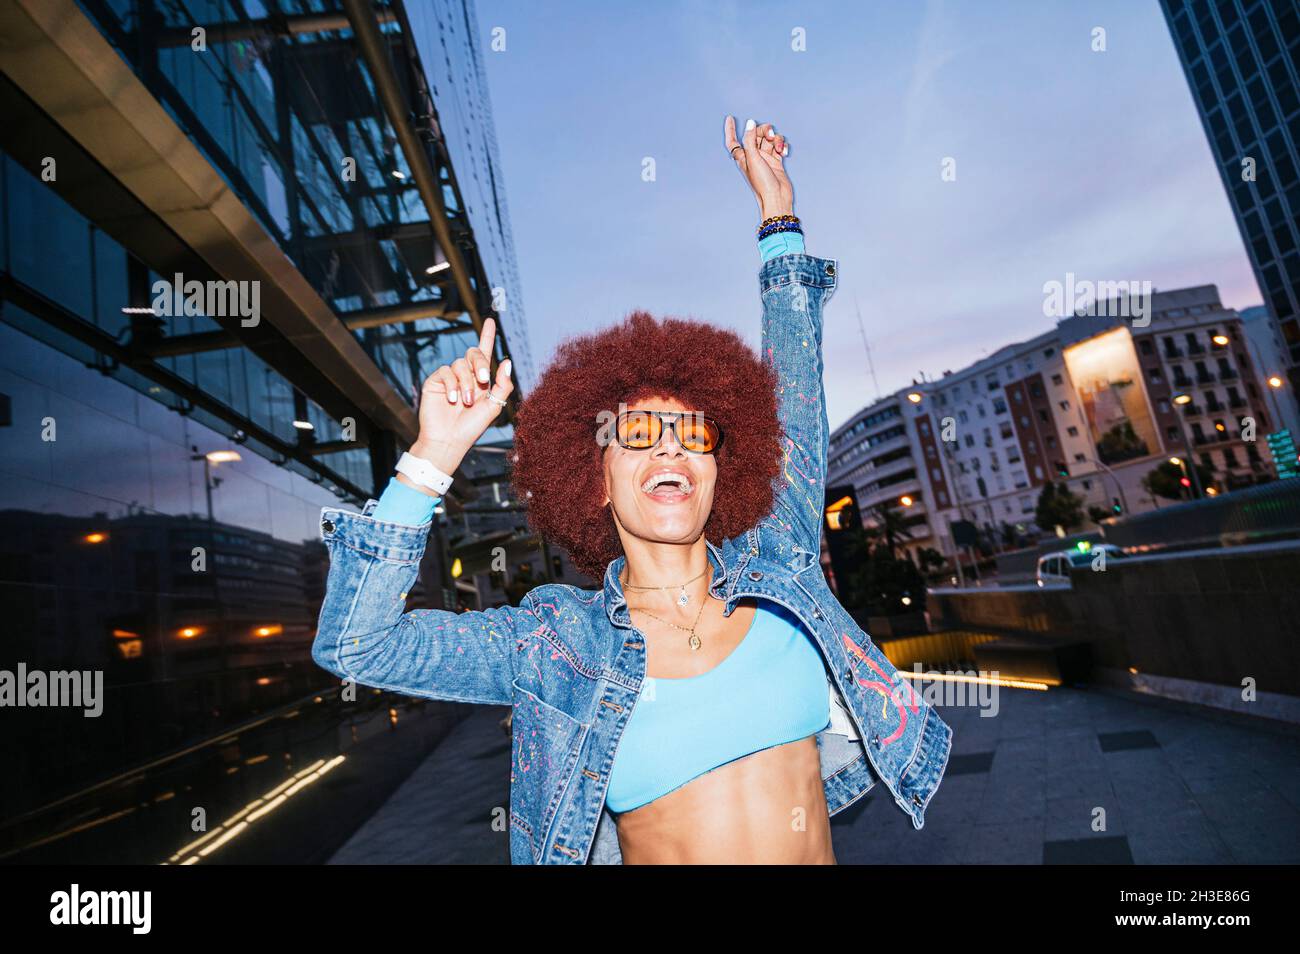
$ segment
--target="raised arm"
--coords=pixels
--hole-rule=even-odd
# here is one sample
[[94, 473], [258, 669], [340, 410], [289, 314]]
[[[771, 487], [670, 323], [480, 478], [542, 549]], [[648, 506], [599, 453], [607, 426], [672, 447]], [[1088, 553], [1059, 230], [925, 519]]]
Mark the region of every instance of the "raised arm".
[[777, 371], [778, 413], [783, 432], [783, 463], [773, 512], [790, 528], [800, 546], [815, 555], [819, 550], [829, 438], [823, 379], [822, 333], [822, 309], [835, 288], [836, 262], [795, 252], [765, 262], [759, 275], [762, 304], [762, 359]]
[[[762, 360], [774, 368], [778, 379], [778, 413], [783, 432], [783, 463], [773, 513], [803, 549], [814, 554], [819, 551], [829, 437], [823, 378], [822, 311], [837, 284], [837, 262], [804, 254], [801, 234], [780, 233], [768, 239], [759, 278], [762, 307]], [[747, 125], [742, 140], [737, 141], [734, 118], [727, 117], [725, 131], [727, 148], [754, 192], [762, 221], [774, 216], [793, 213], [793, 191], [783, 163], [790, 150], [783, 136], [776, 134], [770, 123]]]
[[[343, 678], [353, 678], [360, 684], [416, 696], [486, 704], [510, 704], [518, 640], [541, 626], [526, 597], [524, 606], [458, 613], [447, 610], [404, 611], [407, 594], [416, 580], [438, 494], [401, 474], [385, 492], [377, 507], [358, 514], [329, 507], [322, 509], [320, 530], [330, 556], [330, 568], [312, 652], [315, 663]], [[409, 453], [452, 475], [466, 453], [498, 415], [501, 407], [488, 398], [490, 394], [503, 401], [512, 390], [508, 360], [497, 369], [495, 385], [488, 387], [495, 326], [490, 317], [484, 323], [480, 341], [453, 364], [440, 367], [424, 382], [420, 405], [420, 436]]]

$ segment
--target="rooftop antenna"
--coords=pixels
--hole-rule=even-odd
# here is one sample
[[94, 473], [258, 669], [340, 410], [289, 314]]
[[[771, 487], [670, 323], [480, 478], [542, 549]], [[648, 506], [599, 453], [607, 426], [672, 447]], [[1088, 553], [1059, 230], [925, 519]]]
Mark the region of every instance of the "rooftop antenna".
[[880, 390], [874, 367], [871, 350], [865, 331], [857, 299], [855, 298], [855, 309], [857, 316], [860, 332], [863, 340], [867, 358], [869, 370], [872, 378], [874, 391], [873, 401], [880, 399]]

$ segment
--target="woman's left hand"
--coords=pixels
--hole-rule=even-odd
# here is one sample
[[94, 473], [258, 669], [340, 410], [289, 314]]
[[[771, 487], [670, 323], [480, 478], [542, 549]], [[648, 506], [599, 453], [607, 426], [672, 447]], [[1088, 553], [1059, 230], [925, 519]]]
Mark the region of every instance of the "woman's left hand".
[[759, 204], [761, 217], [765, 219], [775, 215], [793, 213], [793, 189], [783, 166], [783, 160], [789, 149], [784, 136], [776, 133], [772, 123], [754, 124], [753, 120], [748, 121], [742, 140], [737, 141], [735, 117], [727, 116], [725, 122], [725, 144], [732, 157], [746, 178]]

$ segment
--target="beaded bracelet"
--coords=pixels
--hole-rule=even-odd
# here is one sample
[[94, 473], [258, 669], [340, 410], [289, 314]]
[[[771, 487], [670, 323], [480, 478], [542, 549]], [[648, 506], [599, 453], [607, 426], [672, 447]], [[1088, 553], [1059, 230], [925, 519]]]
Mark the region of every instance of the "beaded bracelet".
[[767, 226], [778, 223], [788, 223], [798, 225], [800, 220], [792, 214], [782, 214], [769, 217], [763, 220], [758, 228], [760, 231]]
[[760, 240], [774, 234], [788, 232], [803, 234], [803, 230], [798, 224], [782, 223], [777, 223], [760, 229], [757, 236]]

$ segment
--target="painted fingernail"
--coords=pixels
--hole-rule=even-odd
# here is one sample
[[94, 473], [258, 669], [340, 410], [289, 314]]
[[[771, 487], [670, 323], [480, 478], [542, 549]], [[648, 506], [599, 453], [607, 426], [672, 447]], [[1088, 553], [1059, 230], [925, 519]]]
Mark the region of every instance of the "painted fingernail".
[[775, 133], [773, 128], [769, 128], [767, 132], [767, 138], [771, 139], [775, 138]]
[[746, 120], [745, 130], [747, 131], [754, 128], [757, 125], [753, 119]]
[[784, 156], [788, 156], [789, 148], [788, 144], [783, 146], [782, 155]]
[[477, 376], [479, 381], [485, 383], [489, 380], [489, 372], [486, 367], [480, 366], [477, 371]]
[[511, 359], [507, 358], [501, 363], [500, 367], [506, 371], [507, 375], [509, 375], [511, 366]]
[[455, 388], [448, 391], [448, 397], [450, 402], [455, 403], [458, 401], [458, 392]]

